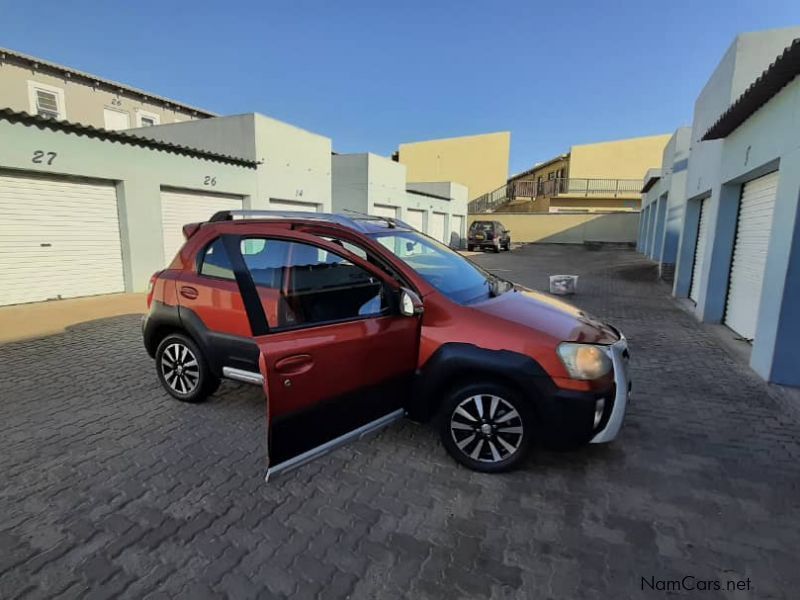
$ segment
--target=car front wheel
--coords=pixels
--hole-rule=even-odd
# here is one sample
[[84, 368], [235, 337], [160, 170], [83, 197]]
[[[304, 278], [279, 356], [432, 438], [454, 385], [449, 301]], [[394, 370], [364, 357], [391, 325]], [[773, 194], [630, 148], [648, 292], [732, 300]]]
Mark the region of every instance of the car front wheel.
[[211, 372], [202, 352], [195, 342], [183, 334], [171, 334], [163, 339], [157, 349], [155, 358], [158, 376], [161, 383], [167, 392], [177, 399], [186, 402], [201, 402], [216, 391], [220, 384], [220, 379]]
[[533, 420], [531, 407], [512, 389], [503, 385], [488, 382], [483, 384], [472, 384], [458, 388], [446, 398], [441, 415], [440, 434], [444, 446], [454, 459], [473, 470], [492, 473], [506, 471], [516, 467], [525, 457], [532, 435]]

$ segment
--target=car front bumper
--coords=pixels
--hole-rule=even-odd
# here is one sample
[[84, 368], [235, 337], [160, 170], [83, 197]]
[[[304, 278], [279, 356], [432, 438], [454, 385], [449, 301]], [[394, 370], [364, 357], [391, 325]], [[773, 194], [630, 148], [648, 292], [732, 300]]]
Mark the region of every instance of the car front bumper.
[[616, 438], [622, 426], [631, 392], [632, 385], [629, 374], [629, 352], [626, 338], [620, 333], [620, 340], [607, 348], [608, 352], [613, 364], [615, 389], [613, 404], [609, 415], [601, 421], [601, 426], [605, 420], [604, 426], [592, 436], [591, 443], [603, 443], [612, 441]]
[[[596, 392], [582, 392], [560, 389], [541, 395], [537, 404], [538, 416], [540, 420], [539, 436], [544, 444], [559, 447], [574, 447], [590, 443], [598, 443], [609, 442], [616, 438], [621, 428], [629, 399], [631, 385], [628, 373], [628, 356], [627, 341], [620, 333], [620, 340], [605, 349], [612, 361], [614, 372], [614, 383], [608, 389]], [[602, 408], [596, 419], [601, 400]]]

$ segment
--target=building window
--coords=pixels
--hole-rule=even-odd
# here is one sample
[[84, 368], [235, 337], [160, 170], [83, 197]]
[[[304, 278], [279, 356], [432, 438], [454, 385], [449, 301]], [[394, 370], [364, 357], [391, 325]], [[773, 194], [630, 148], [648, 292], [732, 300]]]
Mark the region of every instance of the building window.
[[126, 112], [109, 108], [104, 108], [104, 127], [108, 130], [124, 130], [130, 128], [129, 114]]
[[31, 114], [49, 118], [62, 120], [66, 118], [66, 115], [63, 89], [33, 81], [28, 81], [28, 86], [30, 110]]
[[160, 118], [157, 114], [141, 110], [136, 110], [137, 127], [146, 127], [155, 126], [160, 124]]

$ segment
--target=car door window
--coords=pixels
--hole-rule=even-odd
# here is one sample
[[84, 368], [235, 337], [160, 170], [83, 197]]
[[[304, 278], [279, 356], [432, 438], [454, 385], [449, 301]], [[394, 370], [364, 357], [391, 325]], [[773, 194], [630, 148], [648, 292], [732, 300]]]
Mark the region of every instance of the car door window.
[[306, 326], [381, 315], [388, 311], [387, 299], [382, 283], [365, 270], [339, 255], [309, 244], [262, 238], [244, 238], [241, 247], [243, 258], [258, 292], [271, 330]]

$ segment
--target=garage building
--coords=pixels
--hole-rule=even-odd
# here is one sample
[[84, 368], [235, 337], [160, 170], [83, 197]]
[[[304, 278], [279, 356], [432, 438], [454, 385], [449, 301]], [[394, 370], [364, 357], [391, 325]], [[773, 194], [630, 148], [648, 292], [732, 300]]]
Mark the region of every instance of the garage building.
[[331, 212], [332, 180], [331, 139], [257, 113], [249, 114], [209, 118], [193, 121], [131, 130], [136, 134], [156, 140], [199, 148], [215, 153], [245, 158], [256, 164], [257, 194], [253, 197], [252, 208], [314, 212]]
[[453, 182], [407, 183], [406, 178], [406, 166], [400, 163], [371, 153], [339, 154], [333, 156], [332, 169], [333, 211], [338, 212], [351, 211], [400, 219], [419, 230], [444, 243], [457, 248], [462, 247], [465, 234], [468, 190], [465, 186]]
[[145, 291], [150, 275], [170, 262], [181, 242], [183, 223], [206, 219], [218, 209], [249, 207], [257, 189], [255, 161], [138, 137], [127, 132], [113, 132], [3, 109], [0, 113], [0, 235], [0, 305], [121, 292]]
[[[680, 206], [679, 235], [673, 292], [700, 321], [725, 325], [733, 342], [750, 354], [750, 366], [768, 381], [800, 387], [800, 347], [797, 343], [800, 327], [800, 119], [800, 27], [742, 34], [736, 38], [696, 101], [684, 191]], [[665, 257], [651, 251], [649, 225], [643, 222], [638, 248], [661, 262]], [[646, 211], [657, 204], [645, 200]]]

